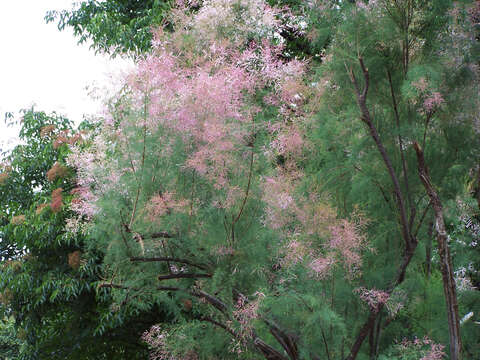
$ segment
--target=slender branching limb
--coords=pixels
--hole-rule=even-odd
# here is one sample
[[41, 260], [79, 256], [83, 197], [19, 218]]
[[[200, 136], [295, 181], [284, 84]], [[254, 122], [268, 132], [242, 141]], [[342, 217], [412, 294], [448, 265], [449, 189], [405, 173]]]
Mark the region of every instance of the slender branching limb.
[[176, 279], [188, 279], [207, 278], [211, 278], [212, 276], [211, 274], [195, 273], [173, 273], [175, 274], [162, 275], [158, 276], [158, 280], [163, 281], [163, 280]]
[[171, 257], [153, 257], [149, 258], [145, 257], [131, 257], [129, 261], [136, 262], [171, 262], [183, 264], [198, 268], [203, 270], [207, 270], [207, 266], [202, 264], [198, 264], [186, 259]]
[[416, 213], [416, 208], [412, 199], [409, 183], [408, 176], [408, 172], [405, 154], [405, 148], [400, 128], [400, 117], [396, 98], [392, 79], [390, 70], [387, 70], [387, 75], [390, 87], [390, 91], [391, 95], [398, 135], [399, 148], [401, 157], [402, 167], [404, 182], [405, 190], [410, 208], [409, 227], [411, 232]]
[[365, 65], [362, 58], [360, 56], [359, 61], [364, 79], [364, 88], [361, 90], [359, 83], [355, 76], [353, 69], [349, 71], [351, 81], [355, 89], [357, 102], [361, 112], [361, 118], [368, 128], [371, 136], [374, 141], [387, 169], [394, 187], [394, 191], [397, 199], [397, 205], [400, 216], [400, 223], [402, 230], [402, 236], [405, 242], [406, 248], [411, 248], [416, 240], [411, 235], [409, 228], [409, 223], [407, 218], [404, 198], [398, 178], [393, 167], [392, 162], [381, 140], [378, 132], [372, 120], [371, 115], [366, 103], [366, 97], [368, 93], [369, 85], [369, 75], [368, 70]]
[[[397, 286], [404, 281], [407, 268], [413, 256], [417, 244], [417, 240], [411, 233], [408, 218], [406, 212], [405, 201], [398, 178], [392, 164], [392, 162], [381, 140], [378, 132], [374, 124], [369, 110], [366, 103], [369, 86], [369, 72], [360, 56], [358, 60], [362, 71], [364, 85], [362, 90], [353, 70], [350, 67], [349, 72], [350, 79], [354, 87], [358, 105], [361, 113], [361, 120], [367, 125], [370, 135], [374, 141], [379, 152], [386, 167], [393, 185], [395, 194], [397, 199], [397, 206], [400, 216], [400, 224], [405, 245], [404, 255], [397, 271], [397, 275], [386, 291], [390, 295]], [[357, 356], [363, 342], [375, 324], [379, 311], [383, 308], [383, 304], [379, 304], [376, 310], [371, 312], [368, 318], [360, 330], [350, 350], [350, 354], [346, 358], [346, 360], [354, 360]]]
[[445, 298], [446, 300], [450, 342], [450, 359], [457, 360], [461, 359], [461, 352], [462, 346], [460, 332], [460, 320], [458, 312], [458, 304], [452, 263], [448, 245], [448, 235], [446, 231], [443, 214], [443, 207], [439, 196], [431, 181], [427, 165], [426, 165], [422, 149], [416, 141], [413, 145], [417, 155], [419, 177], [424, 186], [429, 197], [435, 214], [435, 225], [437, 236], [438, 251], [439, 253]]

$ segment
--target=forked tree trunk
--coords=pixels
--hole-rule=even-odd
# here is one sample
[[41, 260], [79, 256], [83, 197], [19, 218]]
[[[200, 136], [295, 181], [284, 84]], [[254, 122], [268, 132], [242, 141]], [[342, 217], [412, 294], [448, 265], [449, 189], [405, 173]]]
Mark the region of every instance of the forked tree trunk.
[[[400, 217], [399, 223], [401, 228], [402, 236], [405, 243], [405, 248], [401, 264], [399, 266], [396, 277], [386, 292], [390, 295], [396, 287], [404, 281], [407, 268], [413, 256], [418, 243], [417, 238], [411, 234], [404, 198], [400, 184], [391, 160], [383, 144], [373, 121], [366, 102], [369, 86], [369, 73], [361, 57], [358, 58], [364, 80], [363, 90], [357, 80], [353, 69], [349, 69], [349, 76], [354, 87], [358, 105], [361, 113], [361, 119], [367, 126], [371, 137], [375, 143], [391, 179], [397, 201], [396, 204]], [[377, 311], [371, 311], [369, 317], [360, 329], [348, 355], [344, 360], [355, 360], [365, 339], [375, 324], [376, 319], [384, 304], [379, 304]], [[413, 211], [411, 222], [415, 213]]]
[[417, 155], [419, 176], [427, 192], [434, 210], [435, 216], [435, 226], [437, 235], [438, 249], [441, 265], [441, 270], [444, 290], [447, 308], [447, 313], [449, 329], [450, 351], [450, 360], [461, 360], [461, 352], [460, 321], [458, 311], [458, 305], [452, 264], [448, 246], [448, 237], [445, 226], [443, 215], [443, 208], [439, 197], [431, 182], [428, 170], [424, 160], [423, 151], [415, 141], [414, 146]]

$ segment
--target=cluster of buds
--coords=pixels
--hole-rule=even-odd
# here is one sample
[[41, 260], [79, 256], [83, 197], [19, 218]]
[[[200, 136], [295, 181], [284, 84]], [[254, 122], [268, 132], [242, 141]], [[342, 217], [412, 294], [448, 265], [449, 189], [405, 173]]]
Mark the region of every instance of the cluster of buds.
[[4, 164], [0, 164], [0, 185], [3, 185], [6, 181], [8, 179], [9, 175], [12, 170], [11, 166]]
[[68, 168], [62, 165], [58, 162], [55, 162], [55, 163], [52, 167], [46, 174], [47, 179], [52, 182], [56, 180], [58, 178], [63, 178], [68, 172]]
[[25, 215], [16, 215], [18, 216], [13, 216], [11, 220], [11, 224], [14, 225], [20, 225], [24, 223], [26, 219]]
[[77, 271], [80, 266], [82, 261], [81, 256], [82, 258], [82, 253], [79, 249], [75, 251], [68, 254], [68, 265], [73, 269]]
[[60, 211], [63, 203], [62, 200], [62, 193], [63, 189], [61, 188], [56, 188], [52, 193], [52, 200], [50, 206], [51, 206], [51, 210], [55, 213]]
[[412, 341], [407, 339], [403, 339], [397, 346], [402, 354], [415, 352], [420, 354], [422, 356], [419, 360], [439, 360], [444, 359], [445, 355], [446, 355], [444, 351], [445, 346], [441, 344], [437, 344], [426, 336], [422, 339], [416, 338]]
[[55, 149], [56, 149], [62, 145], [64, 144], [73, 145], [78, 143], [78, 142], [82, 140], [82, 135], [81, 133], [77, 133], [70, 137], [69, 130], [64, 130], [59, 133], [55, 139], [53, 143], [54, 150]]
[[49, 137], [53, 135], [56, 128], [56, 126], [54, 125], [49, 125], [42, 127], [40, 130], [40, 137], [45, 138]]
[[380, 310], [381, 306], [386, 304], [390, 297], [388, 293], [384, 291], [373, 289], [369, 289], [362, 287], [354, 289], [354, 293], [357, 293], [362, 301], [366, 302], [372, 311], [377, 312]]

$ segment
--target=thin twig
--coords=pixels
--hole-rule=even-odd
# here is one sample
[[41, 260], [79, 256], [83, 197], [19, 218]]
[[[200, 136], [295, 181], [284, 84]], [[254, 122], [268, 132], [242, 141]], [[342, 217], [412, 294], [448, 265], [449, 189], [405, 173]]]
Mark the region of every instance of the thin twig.
[[211, 278], [212, 276], [211, 274], [195, 273], [178, 273], [174, 274], [162, 275], [158, 276], [158, 280], [162, 281], [164, 280], [175, 279], [190, 278], [188, 279], [205, 278]]
[[199, 268], [199, 269], [206, 270], [208, 266], [199, 264], [194, 263], [189, 260], [185, 259], [170, 257], [154, 257], [150, 258], [142, 257], [132, 257], [131, 256], [130, 261], [135, 262], [174, 262], [183, 264]]

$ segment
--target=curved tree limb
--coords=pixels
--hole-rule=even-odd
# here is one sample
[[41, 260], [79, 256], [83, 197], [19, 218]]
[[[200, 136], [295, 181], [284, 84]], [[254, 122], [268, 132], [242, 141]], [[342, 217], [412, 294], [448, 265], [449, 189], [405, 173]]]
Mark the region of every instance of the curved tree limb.
[[431, 180], [422, 150], [417, 142], [413, 143], [417, 156], [418, 168], [420, 179], [423, 184], [430, 199], [435, 215], [435, 226], [437, 234], [437, 238], [438, 250], [440, 258], [444, 292], [446, 301], [449, 330], [450, 350], [450, 359], [457, 360], [461, 359], [461, 352], [462, 346], [460, 332], [460, 320], [458, 312], [458, 304], [452, 263], [448, 245], [448, 235], [446, 231], [443, 214], [443, 207], [437, 192], [433, 186]]

